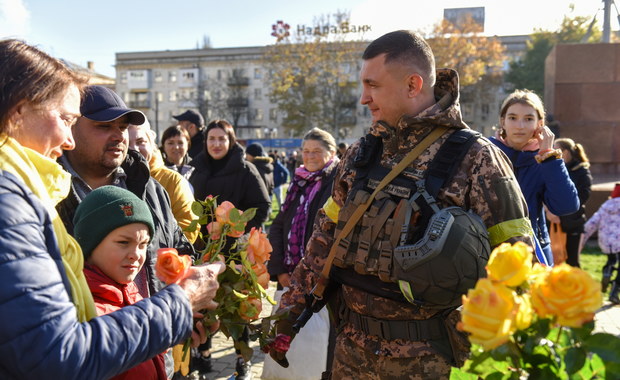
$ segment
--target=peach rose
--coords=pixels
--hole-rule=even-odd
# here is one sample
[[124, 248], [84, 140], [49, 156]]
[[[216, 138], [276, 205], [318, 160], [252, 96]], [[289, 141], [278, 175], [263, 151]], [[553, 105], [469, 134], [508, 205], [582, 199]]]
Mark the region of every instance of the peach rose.
[[585, 323], [593, 320], [595, 312], [602, 304], [601, 284], [593, 279], [588, 273], [580, 269], [564, 263], [553, 268], [544, 275], [538, 276], [531, 286], [532, 302], [533, 308], [540, 317], [556, 317], [559, 324], [563, 326], [574, 327], [580, 327]]
[[261, 263], [257, 263], [252, 266], [252, 270], [253, 270], [257, 277], [257, 282], [265, 289], [267, 289], [269, 284], [270, 276], [265, 265]]
[[258, 319], [259, 315], [262, 310], [262, 303], [260, 299], [252, 297], [248, 297], [248, 298], [241, 301], [238, 312], [239, 314], [244, 320], [251, 321]]
[[481, 345], [486, 350], [491, 350], [508, 341], [512, 333], [516, 332], [515, 317], [519, 306], [515, 302], [515, 292], [502, 284], [493, 282], [486, 278], [478, 280], [475, 288], [469, 290], [467, 296], [463, 296], [463, 305], [461, 321], [457, 324], [459, 329], [470, 333], [469, 339], [473, 343]]
[[207, 224], [207, 230], [212, 240], [217, 240], [220, 238], [222, 230], [222, 224], [216, 221], [215, 222], [211, 222]]
[[266, 234], [262, 233], [260, 227], [258, 230], [254, 227], [250, 230], [247, 248], [248, 260], [252, 263], [263, 263], [270, 259], [270, 253], [273, 249], [268, 239]]
[[162, 248], [157, 251], [157, 259], [155, 267], [156, 275], [160, 280], [167, 284], [179, 283], [187, 274], [192, 264], [192, 260], [190, 256], [184, 255], [179, 256], [177, 250], [173, 248]]
[[495, 282], [498, 282], [510, 287], [515, 287], [523, 284], [526, 280], [532, 268], [532, 263], [533, 257], [532, 250], [529, 246], [522, 242], [518, 242], [513, 245], [506, 243], [501, 244], [493, 250], [486, 267], [489, 279]]

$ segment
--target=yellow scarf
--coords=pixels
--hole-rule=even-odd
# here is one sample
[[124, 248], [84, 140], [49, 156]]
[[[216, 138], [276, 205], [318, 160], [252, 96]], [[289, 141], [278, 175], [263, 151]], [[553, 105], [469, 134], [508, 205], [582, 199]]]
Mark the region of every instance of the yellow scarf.
[[0, 169], [5, 170], [19, 177], [42, 202], [50, 215], [67, 276], [71, 285], [72, 298], [76, 308], [78, 320], [82, 322], [89, 320], [97, 315], [92, 295], [83, 273], [84, 260], [81, 248], [75, 239], [69, 235], [62, 221], [55, 208], [56, 204], [67, 196], [71, 186], [71, 176], [61, 168], [59, 164], [31, 149], [22, 146], [14, 139], [0, 134]]

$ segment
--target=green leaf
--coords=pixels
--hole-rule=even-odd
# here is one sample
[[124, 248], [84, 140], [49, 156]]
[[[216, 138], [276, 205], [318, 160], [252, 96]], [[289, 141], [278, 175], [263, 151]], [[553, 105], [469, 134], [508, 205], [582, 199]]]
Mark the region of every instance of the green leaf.
[[238, 209], [234, 208], [230, 210], [229, 215], [231, 224], [235, 225], [239, 223], [241, 215]]
[[199, 217], [201, 217], [203, 214], [204, 216], [205, 208], [200, 202], [196, 201], [194, 201], [191, 206], [191, 209], [194, 214]]
[[585, 366], [587, 352], [582, 348], [572, 347], [567, 350], [564, 360], [566, 366], [566, 370], [568, 374], [572, 374], [577, 372]]
[[585, 342], [585, 347], [588, 351], [598, 354], [606, 363], [611, 362], [620, 364], [620, 339], [614, 335], [606, 333], [597, 333], [588, 338]]
[[478, 377], [476, 375], [462, 371], [461, 369], [454, 367], [452, 367], [449, 379], [452, 380], [477, 380]]
[[246, 223], [253, 219], [256, 214], [256, 212], [257, 208], [251, 208], [247, 210], [240, 216], [240, 217], [239, 221], [245, 223]]
[[198, 220], [192, 220], [188, 226], [183, 229], [183, 231], [193, 232], [196, 231], [198, 224]]
[[235, 290], [232, 291], [234, 295], [238, 297], [240, 299], [244, 299], [248, 298], [248, 295], [241, 293]]

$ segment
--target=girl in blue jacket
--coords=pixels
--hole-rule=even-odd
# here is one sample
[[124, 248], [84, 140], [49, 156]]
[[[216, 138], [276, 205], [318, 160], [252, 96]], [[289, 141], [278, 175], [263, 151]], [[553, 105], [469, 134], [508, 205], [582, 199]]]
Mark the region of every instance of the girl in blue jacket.
[[576, 212], [579, 208], [579, 200], [576, 188], [570, 178], [562, 158], [561, 150], [553, 149], [555, 135], [549, 128], [544, 125], [545, 113], [543, 104], [539, 96], [528, 90], [516, 90], [504, 100], [500, 113], [500, 131], [490, 140], [506, 154], [512, 163], [515, 175], [528, 205], [529, 216], [537, 242], [537, 255], [540, 261], [552, 265], [553, 259], [543, 208], [544, 204], [555, 215], [562, 216]]

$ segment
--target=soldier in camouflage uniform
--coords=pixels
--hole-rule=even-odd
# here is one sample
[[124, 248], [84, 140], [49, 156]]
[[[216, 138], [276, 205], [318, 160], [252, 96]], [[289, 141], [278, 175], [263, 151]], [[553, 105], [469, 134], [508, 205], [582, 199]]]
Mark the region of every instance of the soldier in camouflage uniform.
[[[448, 378], [451, 366], [462, 364], [470, 349], [465, 335], [455, 329], [461, 314], [456, 307], [443, 309], [431, 308], [378, 294], [371, 288], [377, 284], [390, 285], [369, 274], [353, 285], [345, 278], [358, 276], [353, 269], [340, 269], [341, 284], [336, 296], [339, 301], [338, 310], [333, 310], [339, 325], [331, 379], [433, 379]], [[422, 177], [439, 148], [452, 132], [469, 127], [462, 121], [459, 104], [458, 77], [454, 70], [435, 70], [434, 58], [428, 44], [419, 35], [406, 31], [398, 31], [384, 35], [370, 44], [364, 53], [361, 77], [364, 87], [361, 102], [369, 107], [374, 119], [369, 133], [381, 140], [383, 150], [376, 164], [389, 170], [401, 161], [406, 154], [437, 126], [450, 126], [448, 130], [400, 174], [414, 181]], [[491, 247], [506, 241], [524, 241], [530, 245], [531, 228], [527, 216], [527, 207], [506, 157], [486, 138], [476, 137], [452, 179], [438, 192], [437, 201], [441, 207], [459, 206], [480, 216], [487, 228]], [[293, 336], [291, 325], [304, 308], [306, 294], [312, 290], [324, 265], [338, 225], [346, 221], [340, 211], [351, 199], [361, 155], [362, 139], [349, 149], [337, 169], [332, 195], [319, 214], [304, 257], [291, 277], [291, 289], [282, 296], [281, 307], [290, 307], [289, 319], [278, 322], [278, 332]], [[284, 354], [272, 350], [269, 354], [281, 363], [286, 363]]]

